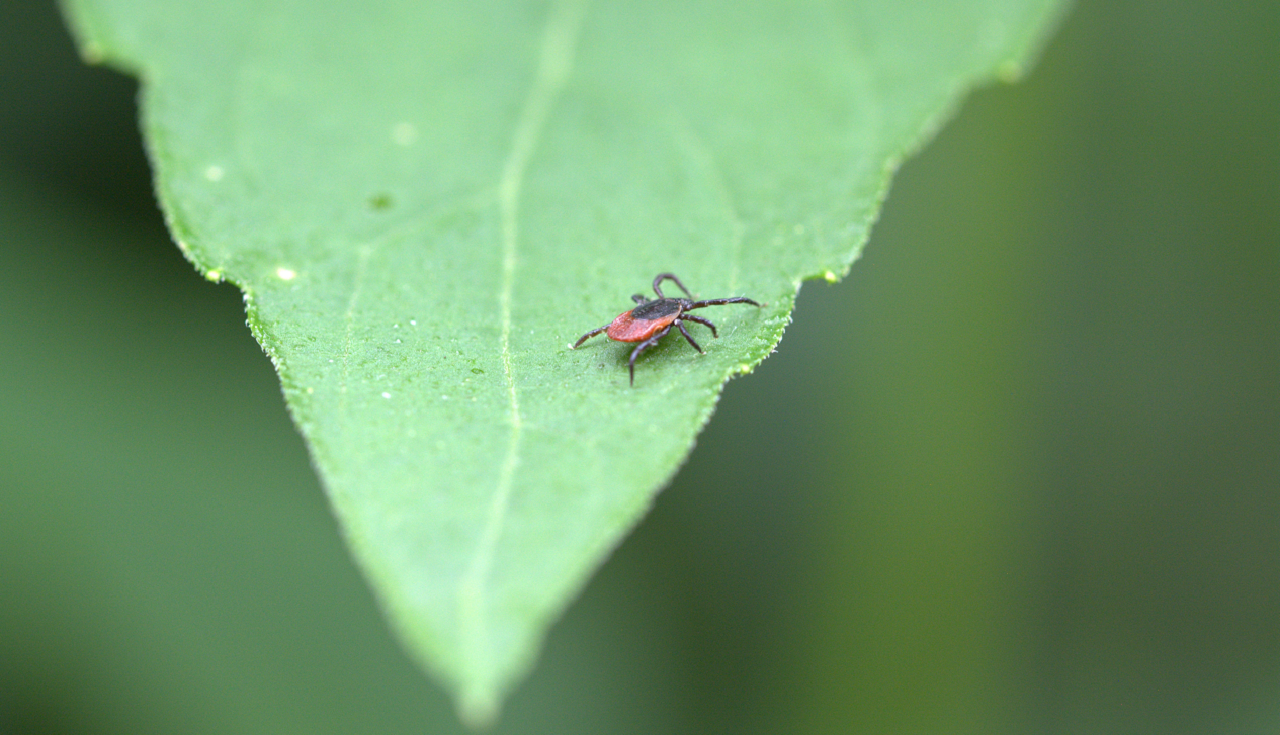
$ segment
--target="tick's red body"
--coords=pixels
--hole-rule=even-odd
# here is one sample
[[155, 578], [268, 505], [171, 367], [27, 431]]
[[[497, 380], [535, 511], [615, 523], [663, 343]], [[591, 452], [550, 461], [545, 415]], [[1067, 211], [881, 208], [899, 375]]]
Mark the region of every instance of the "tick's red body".
[[648, 301], [633, 309], [619, 315], [605, 330], [608, 337], [613, 340], [623, 342], [641, 342], [654, 336], [658, 331], [669, 328], [681, 315], [683, 310], [679, 299], [663, 299]]
[[[634, 365], [637, 357], [645, 350], [654, 345], [675, 326], [690, 344], [701, 353], [704, 353], [685, 328], [683, 322], [687, 320], [701, 324], [710, 328], [714, 337], [718, 336], [714, 324], [704, 318], [686, 313], [691, 310], [707, 306], [734, 303], [749, 303], [760, 307], [754, 300], [744, 297], [735, 297], [697, 301], [693, 300], [692, 295], [672, 273], [658, 274], [652, 287], [659, 298], [651, 301], [639, 293], [632, 297], [638, 306], [617, 316], [610, 324], [584, 334], [572, 347], [576, 348], [591, 337], [604, 332], [612, 340], [640, 344], [632, 351], [629, 363], [631, 381], [634, 385]], [[661, 281], [673, 280], [690, 298], [686, 299], [665, 297], [660, 288]]]

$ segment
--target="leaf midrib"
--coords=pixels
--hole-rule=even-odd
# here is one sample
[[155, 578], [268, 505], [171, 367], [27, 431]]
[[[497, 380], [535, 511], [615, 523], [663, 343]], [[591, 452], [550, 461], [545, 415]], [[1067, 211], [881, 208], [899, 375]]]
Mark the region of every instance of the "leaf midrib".
[[[573, 70], [574, 53], [589, 0], [562, 0], [553, 7], [544, 26], [535, 78], [516, 122], [510, 150], [498, 186], [502, 244], [502, 279], [498, 296], [500, 315], [500, 351], [509, 398], [510, 436], [478, 545], [457, 586], [458, 623], [463, 659], [469, 666], [490, 668], [487, 594], [495, 551], [503, 532], [522, 441], [523, 424], [510, 350], [511, 306], [518, 256], [518, 214], [525, 173], [552, 108]], [[464, 716], [469, 720], [485, 722], [496, 713], [497, 703], [489, 687], [478, 687], [464, 697]], [[471, 678], [472, 682], [489, 679], [487, 675]]]

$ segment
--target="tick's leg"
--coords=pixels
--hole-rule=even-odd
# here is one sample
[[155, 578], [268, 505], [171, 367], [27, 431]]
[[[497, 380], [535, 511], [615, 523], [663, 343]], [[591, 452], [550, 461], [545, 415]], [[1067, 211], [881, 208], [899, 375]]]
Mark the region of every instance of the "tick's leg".
[[711, 329], [714, 338], [718, 338], [716, 326], [710, 321], [699, 316], [683, 313], [680, 317], [681, 320], [689, 320], [703, 325]]
[[689, 309], [701, 308], [706, 306], [739, 303], [748, 303], [759, 307], [762, 305], [748, 297], [731, 297], [727, 298], [713, 299], [708, 300], [698, 301], [691, 305], [684, 308]]
[[689, 343], [697, 350], [701, 353], [705, 354], [701, 347], [695, 342], [684, 326], [681, 320], [678, 319], [674, 321], [674, 325], [678, 327], [679, 330]]
[[634, 367], [636, 360], [641, 353], [647, 349], [657, 344], [660, 339], [670, 331], [670, 326], [668, 326], [653, 336], [637, 345], [631, 354], [629, 364], [631, 386], [634, 386]]
[[640, 304], [646, 303], [648, 300], [648, 298], [642, 294], [637, 293], [637, 294], [632, 295], [632, 299], [635, 303]]
[[610, 325], [606, 325], [597, 329], [590, 331], [582, 336], [570, 349], [575, 349], [588, 339], [607, 330]]
[[661, 298], [666, 298], [661, 290], [660, 285], [663, 280], [672, 280], [691, 299], [695, 298], [674, 274], [668, 273], [661, 273], [654, 279], [653, 288], [656, 294]]

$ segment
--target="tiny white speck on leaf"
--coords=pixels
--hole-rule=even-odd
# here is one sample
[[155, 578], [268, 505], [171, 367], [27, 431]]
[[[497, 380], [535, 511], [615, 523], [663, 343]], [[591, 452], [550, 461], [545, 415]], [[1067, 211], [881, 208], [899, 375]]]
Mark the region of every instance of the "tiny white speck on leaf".
[[391, 393], [387, 392], [380, 393], [384, 399], [388, 399], [391, 398]]
[[415, 126], [409, 122], [399, 122], [393, 126], [391, 136], [394, 143], [403, 146], [408, 146], [414, 143], [417, 139], [418, 134]]
[[217, 283], [222, 281], [223, 275], [220, 270], [213, 269], [206, 272], [205, 277], [209, 281]]
[[218, 182], [223, 179], [225, 172], [221, 166], [215, 165], [210, 165], [204, 170], [204, 175], [207, 180], [211, 182]]
[[835, 283], [838, 279], [837, 275], [832, 271], [828, 270], [823, 274], [823, 278], [830, 283]]
[[296, 277], [296, 272], [290, 269], [282, 267], [278, 267], [276, 271], [277, 277], [285, 281], [290, 281]]

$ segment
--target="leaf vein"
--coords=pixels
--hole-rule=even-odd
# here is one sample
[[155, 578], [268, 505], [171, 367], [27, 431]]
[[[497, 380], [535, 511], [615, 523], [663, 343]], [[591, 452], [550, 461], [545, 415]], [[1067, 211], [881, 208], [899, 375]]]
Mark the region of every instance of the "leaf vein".
[[354, 342], [355, 308], [360, 295], [367, 268], [367, 264], [373, 250], [371, 246], [366, 245], [359, 248], [356, 269], [353, 280], [352, 289], [345, 313], [345, 330], [341, 356], [341, 379], [339, 385], [339, 402], [340, 408], [345, 408], [349, 376], [349, 360]]
[[[510, 152], [504, 164], [497, 190], [501, 224], [502, 274], [498, 298], [501, 324], [500, 349], [509, 403], [510, 435], [477, 548], [458, 586], [458, 621], [465, 667], [488, 667], [489, 632], [486, 621], [487, 589], [497, 546], [503, 532], [520, 453], [523, 427], [517, 388], [512, 366], [511, 334], [512, 328], [512, 296], [518, 259], [518, 214], [526, 170], [554, 103], [570, 76], [578, 35], [587, 4], [586, 0], [563, 0], [554, 6], [544, 27], [536, 75], [516, 123]], [[498, 699], [495, 689], [476, 690], [464, 698], [465, 716], [474, 722], [489, 719]], [[485, 676], [471, 677], [472, 684], [491, 688], [494, 683]]]

